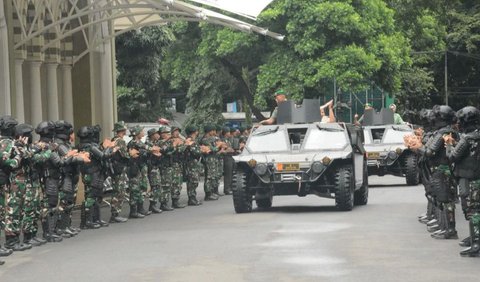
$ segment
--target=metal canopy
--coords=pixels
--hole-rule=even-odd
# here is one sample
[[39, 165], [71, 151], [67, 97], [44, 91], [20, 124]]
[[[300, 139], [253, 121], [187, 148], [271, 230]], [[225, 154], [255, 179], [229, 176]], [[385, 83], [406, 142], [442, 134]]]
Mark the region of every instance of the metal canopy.
[[[12, 0], [14, 11], [20, 15], [29, 15], [29, 21], [18, 21], [21, 36], [14, 46], [17, 50], [22, 49], [36, 38], [48, 33], [48, 41], [40, 48], [43, 53], [50, 48], [54, 48], [75, 34], [81, 32], [86, 48], [82, 53], [75, 55], [72, 61], [74, 63], [103, 43], [121, 34], [147, 26], [165, 24], [170, 22], [183, 21], [199, 22], [203, 21], [227, 27], [244, 32], [254, 32], [283, 41], [284, 36], [268, 30], [205, 8], [193, 5], [182, 1], [171, 0], [43, 0]], [[244, 9], [235, 10], [238, 4], [233, 6], [224, 5], [225, 1], [218, 1], [215, 7], [220, 9], [224, 8], [231, 12], [253, 18], [272, 1], [261, 0], [261, 5], [252, 4], [252, 10]], [[104, 28], [106, 23], [112, 23], [113, 31]], [[34, 11], [29, 4], [35, 2]], [[244, 7], [249, 4], [242, 1]], [[199, 2], [213, 2], [211, 1], [195, 1]], [[251, 4], [255, 0], [249, 0]], [[45, 23], [44, 19], [50, 19]]]

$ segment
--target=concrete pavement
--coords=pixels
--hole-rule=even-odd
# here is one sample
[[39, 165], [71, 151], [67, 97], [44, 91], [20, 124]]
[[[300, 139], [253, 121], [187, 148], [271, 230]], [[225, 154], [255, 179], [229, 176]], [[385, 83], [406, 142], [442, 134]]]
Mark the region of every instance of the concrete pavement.
[[[439, 241], [430, 238], [423, 225], [417, 222], [416, 216], [424, 211], [425, 205], [422, 186], [410, 187], [404, 185], [404, 179], [390, 176], [369, 178], [371, 186], [369, 204], [362, 207], [357, 207], [351, 212], [339, 212], [335, 210], [333, 200], [309, 196], [305, 198], [291, 197], [275, 197], [273, 209], [245, 214], [234, 214], [231, 196], [224, 196], [218, 201], [139, 219], [97, 230], [86, 230], [76, 237], [57, 244], [50, 244], [4, 258], [8, 262], [0, 268], [0, 281], [222, 281], [462, 281], [477, 281], [480, 276], [479, 259], [459, 257], [458, 240]], [[458, 208], [457, 215], [459, 234], [463, 239], [467, 234], [467, 224]]]

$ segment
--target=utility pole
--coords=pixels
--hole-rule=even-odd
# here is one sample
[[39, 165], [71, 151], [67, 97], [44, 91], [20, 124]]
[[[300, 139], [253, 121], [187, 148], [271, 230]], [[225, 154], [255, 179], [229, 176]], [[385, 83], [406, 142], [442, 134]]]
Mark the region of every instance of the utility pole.
[[444, 72], [445, 78], [444, 76], [445, 90], [445, 105], [448, 105], [448, 50], [446, 50], [445, 53], [445, 57], [444, 68], [445, 68]]

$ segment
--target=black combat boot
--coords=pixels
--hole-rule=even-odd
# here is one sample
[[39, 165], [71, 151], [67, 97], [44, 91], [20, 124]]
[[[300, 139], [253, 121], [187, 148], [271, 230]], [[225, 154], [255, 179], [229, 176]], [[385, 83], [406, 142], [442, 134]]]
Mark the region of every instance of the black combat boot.
[[185, 205], [179, 203], [179, 199], [177, 197], [176, 199], [172, 199], [172, 204], [173, 208], [177, 209], [178, 208], [185, 208]]
[[188, 200], [188, 206], [198, 206], [202, 204], [202, 203], [197, 200], [195, 196], [190, 196]]
[[33, 233], [24, 233], [24, 236], [23, 240], [24, 244], [29, 244], [35, 247], [43, 245], [43, 244], [33, 239], [34, 238]]
[[42, 221], [43, 236], [47, 241], [48, 242], [60, 242], [64, 239], [54, 233], [55, 225], [54, 216], [48, 214], [46, 220]]
[[21, 243], [19, 237], [19, 235], [7, 235], [6, 238], [5, 248], [10, 249], [13, 251], [22, 251], [27, 250], [32, 248], [32, 245], [28, 244]]
[[145, 216], [147, 216], [151, 214], [153, 213], [150, 211], [145, 210], [144, 208], [144, 204], [142, 203], [138, 203], [137, 206], [137, 211], [140, 215], [141, 214]]
[[127, 221], [129, 219], [119, 216], [120, 215], [116, 212], [112, 212], [112, 213], [111, 217], [109, 221], [111, 223], [123, 223]]
[[62, 228], [62, 232], [65, 234], [67, 234], [71, 237], [78, 235], [78, 233], [70, 229], [69, 227], [71, 223], [70, 215], [69, 212], [65, 211], [60, 219]]
[[85, 229], [97, 229], [101, 227], [98, 223], [94, 222], [93, 215], [93, 213], [94, 207], [93, 207], [89, 209], [85, 209], [85, 219], [86, 217], [85, 225]]
[[108, 227], [109, 225], [110, 224], [106, 222], [101, 219], [100, 204], [97, 202], [96, 202], [93, 207], [93, 216], [94, 222], [102, 227]]
[[467, 237], [461, 241], [459, 243], [460, 246], [463, 247], [470, 247], [471, 245], [471, 237], [469, 237], [471, 236]]
[[64, 211], [59, 214], [58, 214], [55, 231], [57, 235], [61, 236], [64, 238], [70, 238], [74, 236], [68, 232], [66, 232], [66, 223], [65, 219], [66, 215], [65, 211]]
[[156, 201], [150, 201], [149, 210], [150, 211], [153, 213], [157, 214], [162, 213], [162, 209], [160, 209], [156, 207], [157, 203]]
[[142, 214], [137, 212], [137, 205], [133, 204], [135, 205], [130, 205], [130, 211], [129, 218], [143, 218], [146, 217]]
[[164, 203], [161, 203], [160, 209], [164, 211], [172, 211], [175, 209], [171, 207], [170, 207], [167, 202], [162, 202]]
[[35, 232], [32, 232], [32, 237], [33, 235], [32, 239], [33, 241], [37, 241], [38, 242], [42, 245], [47, 243], [47, 240], [43, 238], [37, 236], [37, 231], [33, 231]]
[[218, 197], [223, 196], [225, 195], [221, 194], [220, 195], [219, 188], [218, 186], [214, 188], [213, 190], [213, 194], [214, 194]]
[[13, 252], [13, 250], [2, 247], [1, 246], [0, 244], [0, 257], [5, 257], [11, 255]]
[[224, 190], [224, 195], [231, 195], [234, 193], [230, 190]]
[[209, 192], [205, 194], [205, 196], [204, 200], [207, 201], [212, 201], [217, 200], [219, 199], [218, 195], [217, 195], [213, 193]]
[[459, 253], [463, 257], [476, 257], [480, 256], [480, 235], [473, 224], [472, 220], [470, 219], [469, 225], [470, 229], [470, 234], [471, 242], [470, 240], [471, 247], [464, 250]]
[[72, 219], [71, 221], [72, 215], [71, 217], [72, 210], [69, 210], [67, 213], [67, 217], [65, 218], [66, 222], [67, 223], [65, 223], [67, 227], [66, 226], [67, 231], [75, 235], [78, 235], [81, 231], [81, 229], [72, 226]]

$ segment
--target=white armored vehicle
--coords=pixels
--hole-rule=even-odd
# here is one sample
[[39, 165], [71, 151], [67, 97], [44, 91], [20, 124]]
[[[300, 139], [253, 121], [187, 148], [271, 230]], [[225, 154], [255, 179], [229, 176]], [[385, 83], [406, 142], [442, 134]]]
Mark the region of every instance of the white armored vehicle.
[[[290, 102], [284, 102], [279, 106], [278, 125], [261, 126], [251, 134], [247, 141], [244, 151], [239, 155], [234, 157], [236, 165], [233, 183], [233, 199], [235, 211], [239, 213], [251, 212], [253, 199], [259, 208], [268, 208], [272, 206], [273, 196], [286, 195], [296, 195], [300, 197], [312, 194], [322, 197], [334, 199], [339, 210], [346, 211], [352, 210], [355, 205], [366, 205], [368, 200], [368, 182], [367, 165], [363, 143], [363, 133], [360, 127], [343, 123], [330, 123], [310, 122], [314, 120], [320, 120], [320, 116], [311, 115], [312, 111], [318, 111], [318, 101], [304, 100], [303, 106], [299, 108]], [[307, 121], [302, 123], [288, 123], [299, 120]]]

